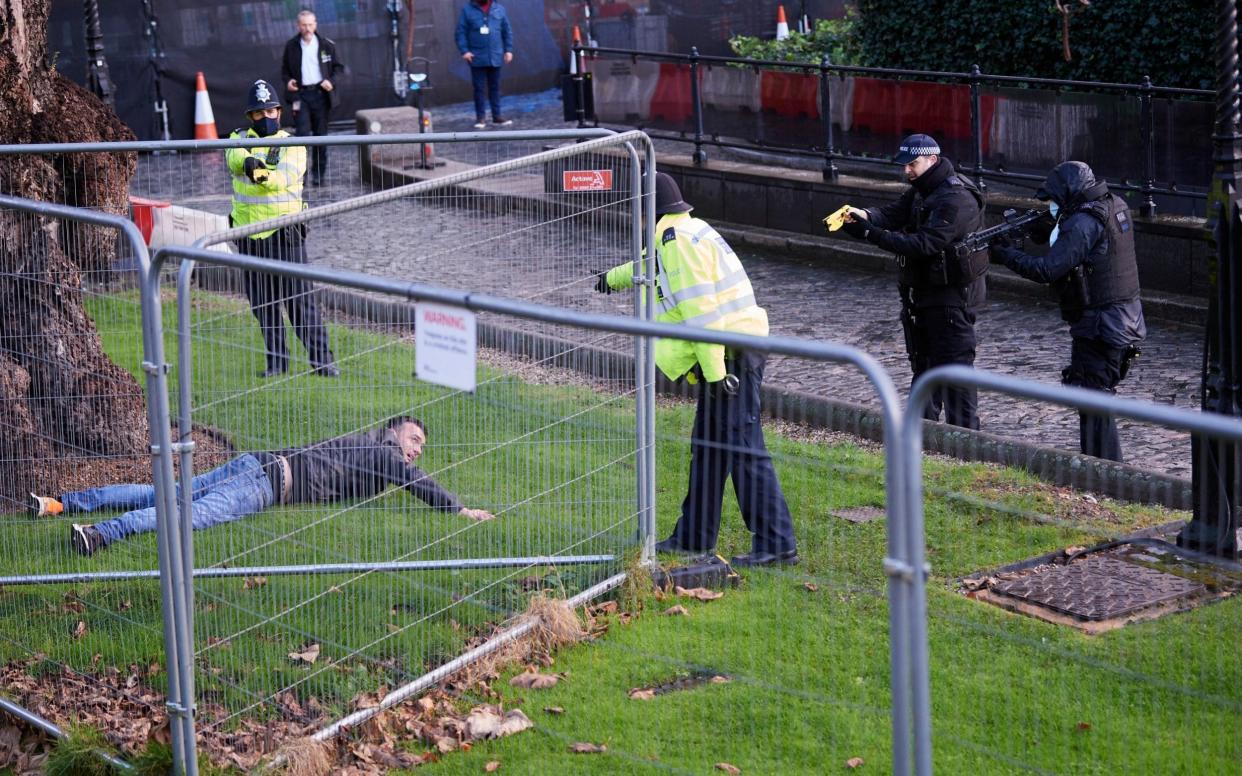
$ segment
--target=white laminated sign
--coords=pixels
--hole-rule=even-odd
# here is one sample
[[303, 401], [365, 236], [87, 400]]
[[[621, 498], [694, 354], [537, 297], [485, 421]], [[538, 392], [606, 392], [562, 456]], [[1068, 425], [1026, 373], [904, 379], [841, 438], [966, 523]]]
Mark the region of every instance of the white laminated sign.
[[465, 309], [432, 303], [416, 303], [415, 308], [416, 317], [415, 338], [415, 371], [418, 379], [456, 389], [473, 392], [476, 387], [476, 361], [477, 339], [475, 314]]

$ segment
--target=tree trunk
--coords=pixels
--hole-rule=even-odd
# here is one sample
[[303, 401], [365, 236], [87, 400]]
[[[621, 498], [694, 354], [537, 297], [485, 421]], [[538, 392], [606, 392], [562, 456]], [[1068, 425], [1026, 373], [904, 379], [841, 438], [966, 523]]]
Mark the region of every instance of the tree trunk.
[[[84, 458], [142, 456], [148, 437], [143, 392], [136, 380], [105, 355], [98, 332], [83, 306], [83, 272], [109, 269], [117, 255], [117, 230], [90, 227], [0, 208], [0, 512], [20, 508], [28, 502], [27, 491], [58, 493], [79, 481]], [[134, 135], [101, 101], [47, 65], [47, 0], [0, 0], [0, 143], [31, 143], [132, 140]], [[42, 156], [0, 156], [0, 192], [26, 198], [90, 208], [119, 215], [127, 214], [128, 185], [137, 163], [134, 154], [63, 154]]]

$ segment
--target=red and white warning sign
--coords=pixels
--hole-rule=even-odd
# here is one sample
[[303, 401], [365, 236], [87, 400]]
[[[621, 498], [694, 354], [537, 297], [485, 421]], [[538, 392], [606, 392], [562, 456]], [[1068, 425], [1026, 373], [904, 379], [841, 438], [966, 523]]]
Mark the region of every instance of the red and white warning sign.
[[567, 192], [588, 191], [611, 191], [613, 187], [613, 172], [609, 169], [601, 170], [575, 170], [563, 171], [563, 190]]

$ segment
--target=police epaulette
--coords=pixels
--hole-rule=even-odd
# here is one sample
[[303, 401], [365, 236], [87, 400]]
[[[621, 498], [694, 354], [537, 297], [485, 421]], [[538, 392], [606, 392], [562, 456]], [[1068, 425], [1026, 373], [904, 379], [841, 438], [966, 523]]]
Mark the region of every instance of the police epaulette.
[[245, 137], [246, 135], [247, 127], [240, 127], [235, 129], [230, 133], [230, 137], [235, 135], [238, 137]]
[[676, 239], [676, 227], [669, 227], [661, 234], [661, 244], [673, 241]]

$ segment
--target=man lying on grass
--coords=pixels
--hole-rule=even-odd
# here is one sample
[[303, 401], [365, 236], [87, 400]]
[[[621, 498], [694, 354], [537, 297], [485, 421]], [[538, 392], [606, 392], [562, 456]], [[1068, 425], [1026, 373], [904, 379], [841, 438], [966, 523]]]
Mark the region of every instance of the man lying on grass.
[[[493, 519], [489, 511], [468, 508], [414, 463], [426, 442], [426, 430], [421, 420], [400, 415], [378, 429], [336, 437], [301, 447], [240, 455], [222, 466], [193, 479], [192, 525], [197, 530], [251, 516], [273, 505], [336, 502], [374, 497], [391, 485], [402, 487], [434, 508], [478, 521]], [[155, 489], [151, 485], [119, 484], [64, 494], [59, 499], [34, 495], [33, 510], [38, 516], [123, 509], [130, 510], [118, 517], [93, 524], [72, 524], [71, 544], [78, 553], [89, 556], [108, 545], [133, 534], [156, 531]]]

